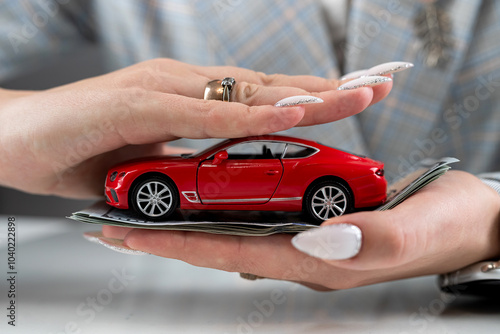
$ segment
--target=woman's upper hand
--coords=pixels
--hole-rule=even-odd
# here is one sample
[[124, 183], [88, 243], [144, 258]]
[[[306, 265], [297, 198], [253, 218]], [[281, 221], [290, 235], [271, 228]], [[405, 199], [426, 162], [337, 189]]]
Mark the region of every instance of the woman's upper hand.
[[[386, 96], [392, 87], [391, 83], [347, 91], [335, 91], [341, 82], [310, 76], [269, 75], [235, 67], [199, 67], [167, 59], [157, 59], [148, 61], [102, 76], [39, 92], [17, 92], [0, 90], [0, 184], [29, 192], [81, 198], [100, 195], [102, 191], [102, 181], [108, 168], [113, 164], [132, 158], [169, 152], [162, 143], [179, 138], [228, 138], [271, 133], [294, 127], [330, 122], [358, 113]], [[209, 80], [233, 76], [238, 81], [232, 93], [233, 103], [203, 100], [204, 88]], [[291, 107], [273, 107], [278, 100], [295, 95], [313, 95], [322, 98], [325, 103]]]
[[[109, 226], [104, 226], [103, 232], [106, 237], [124, 240], [124, 244], [131, 248], [164, 257], [178, 259], [194, 265], [235, 272], [249, 273], [264, 277], [298, 282], [316, 289], [342, 289], [415, 276], [444, 273], [458, 269], [472, 263], [500, 255], [500, 196], [477, 178], [465, 172], [451, 171], [418, 192], [392, 210], [381, 212], [360, 212], [346, 215], [326, 221], [305, 244], [310, 244], [309, 248], [302, 246], [300, 251], [292, 246], [292, 236], [282, 234], [265, 237], [245, 237], [174, 231], [134, 229]], [[329, 260], [307, 255], [316, 253], [315, 247], [323, 248], [320, 253], [334, 255], [339, 248], [338, 242], [340, 230], [330, 226], [340, 224], [354, 225], [360, 229], [362, 236], [361, 248], [354, 257], [342, 260]]]

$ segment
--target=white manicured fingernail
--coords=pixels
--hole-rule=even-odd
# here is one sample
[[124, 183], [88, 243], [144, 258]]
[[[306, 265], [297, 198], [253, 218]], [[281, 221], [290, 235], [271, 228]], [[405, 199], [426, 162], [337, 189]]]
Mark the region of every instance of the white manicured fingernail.
[[379, 85], [388, 82], [392, 81], [392, 79], [388, 77], [380, 76], [372, 76], [368, 77], [362, 77], [348, 82], [338, 87], [337, 90], [350, 90], [362, 87], [366, 87], [370, 86], [371, 87]]
[[309, 230], [298, 234], [292, 239], [293, 246], [300, 251], [314, 257], [327, 260], [341, 260], [351, 258], [358, 254], [362, 243], [362, 233], [358, 226], [348, 224], [335, 224]]
[[275, 104], [276, 107], [287, 107], [304, 104], [321, 103], [325, 102], [320, 98], [312, 96], [302, 95], [300, 96], [294, 96], [282, 99]]
[[375, 66], [367, 70], [363, 76], [363, 77], [374, 76], [380, 76], [394, 73], [402, 71], [413, 67], [414, 65], [412, 63], [406, 62], [396, 61], [394, 62], [389, 62], [378, 65]]
[[351, 72], [341, 77], [340, 80], [354, 79], [357, 78], [364, 76], [367, 70], [365, 69], [361, 70], [359, 70], [357, 71]]
[[98, 243], [108, 248], [117, 252], [118, 252], [131, 255], [146, 255], [150, 253], [148, 253], [141, 251], [132, 249], [128, 247], [123, 244], [123, 240], [107, 238], [98, 238]]

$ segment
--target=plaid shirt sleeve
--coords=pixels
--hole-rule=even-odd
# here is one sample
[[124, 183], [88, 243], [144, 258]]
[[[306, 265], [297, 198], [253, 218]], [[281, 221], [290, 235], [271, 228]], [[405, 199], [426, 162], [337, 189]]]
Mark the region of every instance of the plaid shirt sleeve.
[[493, 172], [491, 173], [485, 173], [477, 175], [481, 180], [483, 183], [490, 187], [494, 190], [500, 195], [500, 172]]
[[70, 1], [63, 5], [54, 0], [37, 1], [33, 0], [21, 0], [17, 1], [0, 1], [0, 82], [19, 74], [44, 65], [73, 49], [79, 44], [93, 39], [93, 32], [90, 25], [86, 24], [89, 20], [89, 1]]

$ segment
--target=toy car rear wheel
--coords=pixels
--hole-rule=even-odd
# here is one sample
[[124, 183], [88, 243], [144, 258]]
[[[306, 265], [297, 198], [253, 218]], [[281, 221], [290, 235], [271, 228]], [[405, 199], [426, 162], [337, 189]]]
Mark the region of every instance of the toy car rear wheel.
[[352, 209], [352, 197], [350, 192], [342, 183], [334, 181], [322, 181], [312, 187], [308, 192], [305, 199], [305, 210], [309, 217], [316, 223], [320, 224], [327, 219], [340, 216], [351, 211]]
[[151, 177], [138, 183], [134, 188], [131, 199], [132, 208], [133, 208], [135, 212], [149, 220], [157, 221], [167, 219], [175, 210], [178, 207], [179, 201], [178, 191], [172, 181], [158, 176], [151, 176]]

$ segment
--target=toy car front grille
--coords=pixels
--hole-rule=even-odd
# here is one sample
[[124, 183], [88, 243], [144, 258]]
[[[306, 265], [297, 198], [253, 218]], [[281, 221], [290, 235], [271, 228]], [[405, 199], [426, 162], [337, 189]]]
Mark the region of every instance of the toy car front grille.
[[114, 189], [111, 188], [110, 191], [113, 198], [114, 202], [118, 203], [119, 201], [118, 197]]

